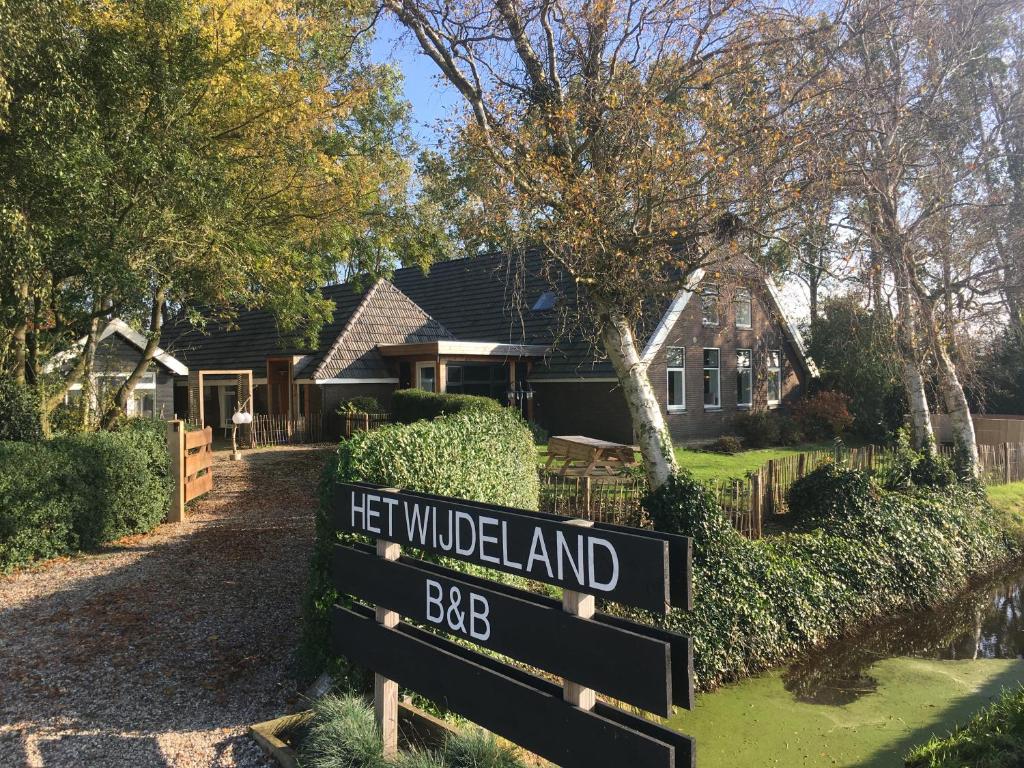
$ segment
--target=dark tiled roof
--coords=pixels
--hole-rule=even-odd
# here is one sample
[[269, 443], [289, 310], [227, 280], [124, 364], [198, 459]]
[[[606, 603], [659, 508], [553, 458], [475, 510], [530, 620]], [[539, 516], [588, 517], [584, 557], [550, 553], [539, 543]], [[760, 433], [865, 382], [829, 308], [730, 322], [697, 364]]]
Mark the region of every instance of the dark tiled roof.
[[416, 304], [387, 280], [380, 280], [368, 293], [343, 330], [318, 366], [307, 365], [304, 373], [296, 375], [311, 376], [316, 379], [337, 378], [385, 378], [391, 376], [385, 361], [376, 348], [379, 344], [421, 343], [455, 338], [444, 326], [428, 315]]
[[[600, 349], [595, 349], [592, 337], [593, 321], [586, 316], [585, 301], [568, 275], [559, 271], [545, 273], [541, 256], [535, 252], [529, 252], [520, 259], [497, 253], [436, 263], [425, 274], [418, 266], [397, 270], [393, 278], [395, 284], [433, 317], [442, 323], [460, 340], [511, 343], [543, 344], [551, 348], [550, 354], [534, 368], [531, 378], [614, 378], [613, 368]], [[553, 310], [536, 311], [531, 308], [547, 290], [556, 293], [556, 304]], [[665, 306], [658, 307], [641, 330], [641, 345], [664, 312]]]
[[325, 352], [330, 349], [362, 300], [366, 292], [355, 288], [351, 283], [322, 288], [323, 295], [334, 302], [335, 308], [332, 317], [320, 330], [317, 349], [310, 349], [281, 334], [273, 313], [263, 310], [242, 310], [232, 322], [210, 321], [204, 330], [196, 328], [181, 318], [166, 324], [162, 338], [162, 347], [193, 369], [251, 369], [257, 377], [265, 376], [267, 356], [311, 355], [311, 359], [302, 365], [303, 370], [318, 365]]

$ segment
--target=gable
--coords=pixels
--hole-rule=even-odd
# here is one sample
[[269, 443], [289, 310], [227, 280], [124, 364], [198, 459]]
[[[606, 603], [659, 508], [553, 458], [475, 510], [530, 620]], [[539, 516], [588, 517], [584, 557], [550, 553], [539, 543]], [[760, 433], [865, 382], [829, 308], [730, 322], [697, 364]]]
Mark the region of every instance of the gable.
[[418, 343], [455, 339], [448, 330], [390, 282], [382, 279], [370, 290], [318, 364], [308, 366], [296, 376], [309, 376], [315, 380], [340, 379], [376, 380], [394, 376], [377, 348], [378, 345]]

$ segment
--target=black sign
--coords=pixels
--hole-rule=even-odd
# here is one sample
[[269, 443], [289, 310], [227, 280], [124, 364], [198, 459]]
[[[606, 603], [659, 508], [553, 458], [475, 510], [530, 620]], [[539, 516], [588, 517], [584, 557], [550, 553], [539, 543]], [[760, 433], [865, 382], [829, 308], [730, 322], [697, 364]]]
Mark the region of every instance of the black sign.
[[[460, 500], [389, 491], [366, 486], [338, 484], [335, 503], [335, 521], [338, 529], [380, 538], [580, 592], [591, 594], [619, 603], [665, 613], [670, 605], [669, 544], [666, 539], [604, 528], [589, 528], [566, 524], [570, 518], [524, 514], [521, 510], [479, 505]], [[689, 571], [689, 559], [675, 565]], [[681, 602], [689, 603], [687, 594]]]
[[[692, 644], [688, 638], [611, 615], [582, 613], [578, 592], [664, 613], [670, 604], [690, 608], [690, 539], [617, 526], [572, 524], [570, 518], [366, 485], [338, 484], [334, 507], [337, 528], [453, 558], [568, 589], [566, 608], [557, 600], [402, 554], [396, 548], [335, 545], [333, 572], [335, 587], [388, 613], [376, 621], [373, 609], [356, 604], [348, 609], [336, 605], [332, 613], [332, 639], [335, 651], [392, 680], [566, 768], [627, 765], [631, 768], [691, 768], [695, 762], [692, 739], [598, 700], [590, 709], [579, 689], [589, 689], [662, 716], [670, 715], [672, 703], [690, 708], [693, 701]], [[575, 684], [566, 688], [428, 631], [435, 630], [496, 652]], [[380, 703], [378, 723], [391, 722]], [[400, 615], [424, 626], [419, 627], [397, 621]]]
[[397, 562], [380, 559], [373, 552], [337, 545], [334, 552], [333, 571], [337, 587], [414, 620], [461, 637], [545, 671], [598, 690], [618, 700], [667, 717], [673, 703], [689, 707], [692, 684], [685, 671], [689, 648], [688, 638], [673, 636], [684, 675], [683, 687], [678, 698], [673, 698], [671, 653], [673, 645], [662, 633], [653, 638], [648, 627], [623, 620], [621, 624], [580, 618], [564, 612], [559, 601], [512, 588], [498, 589], [501, 585], [404, 556]]
[[592, 712], [563, 702], [561, 687], [406, 624], [388, 630], [375, 622], [369, 609], [347, 610], [336, 605], [331, 615], [335, 651], [427, 697], [564, 768], [593, 768], [599, 766], [646, 768], [693, 768], [695, 747], [691, 738], [599, 702]]

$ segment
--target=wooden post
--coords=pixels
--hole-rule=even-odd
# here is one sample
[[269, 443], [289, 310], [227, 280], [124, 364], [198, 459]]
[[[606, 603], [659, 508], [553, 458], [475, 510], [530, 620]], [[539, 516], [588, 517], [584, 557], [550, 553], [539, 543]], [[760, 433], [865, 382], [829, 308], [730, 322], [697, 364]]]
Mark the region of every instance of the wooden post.
[[170, 461], [169, 470], [173, 483], [170, 505], [167, 514], [167, 523], [179, 523], [184, 521], [185, 503], [185, 423], [180, 420], [173, 420], [166, 423], [167, 445]]
[[767, 480], [766, 487], [768, 499], [767, 509], [767, 513], [774, 514], [777, 512], [775, 498], [775, 487], [777, 479], [776, 462], [774, 459], [770, 459], [767, 464]]
[[[398, 752], [398, 683], [383, 676], [375, 673], [374, 678], [374, 705], [376, 722], [382, 738], [383, 754], [384, 758], [394, 758]], [[377, 555], [386, 560], [394, 561], [399, 559], [402, 547], [397, 543], [379, 539], [377, 543]], [[398, 613], [379, 606], [375, 608], [377, 622], [387, 628], [392, 629], [397, 626], [399, 619]]]
[[[592, 619], [596, 611], [596, 601], [594, 596], [566, 589], [563, 593], [562, 607], [565, 612], [584, 619]], [[592, 710], [596, 703], [596, 694], [594, 690], [583, 686], [563, 678], [563, 698], [567, 703], [585, 710]], [[593, 521], [573, 519], [567, 524], [588, 527], [593, 527]]]
[[874, 470], [875, 447], [872, 443], [867, 446], [867, 468], [869, 472]]
[[761, 474], [759, 470], [750, 476], [751, 487], [751, 534], [756, 529], [760, 527], [759, 522], [762, 515], [761, 482]]
[[1011, 481], [1010, 449], [1011, 445], [1008, 441], [1003, 444], [1004, 462], [1005, 462], [1004, 475], [1004, 482], [1008, 485]]
[[584, 504], [587, 515], [591, 514], [592, 492], [591, 478], [589, 475], [584, 477]]
[[798, 456], [798, 465], [797, 476], [799, 480], [805, 476], [806, 468], [806, 461], [807, 457], [805, 453], [800, 453]]

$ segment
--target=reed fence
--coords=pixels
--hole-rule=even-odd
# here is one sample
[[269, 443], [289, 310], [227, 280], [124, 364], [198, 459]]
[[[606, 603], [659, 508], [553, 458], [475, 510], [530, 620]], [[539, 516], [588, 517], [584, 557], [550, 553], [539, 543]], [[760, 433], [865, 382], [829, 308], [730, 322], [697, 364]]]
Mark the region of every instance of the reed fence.
[[372, 430], [391, 421], [388, 413], [360, 414], [339, 414], [331, 412], [314, 412], [306, 416], [295, 416], [255, 414], [251, 426], [251, 441], [253, 446], [331, 443], [343, 438], [348, 438], [359, 431]]
[[539, 469], [541, 511], [581, 518], [597, 522], [639, 527], [648, 527], [649, 523], [641, 503], [648, 490], [646, 479], [641, 476], [564, 476]]

